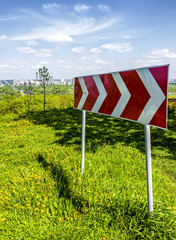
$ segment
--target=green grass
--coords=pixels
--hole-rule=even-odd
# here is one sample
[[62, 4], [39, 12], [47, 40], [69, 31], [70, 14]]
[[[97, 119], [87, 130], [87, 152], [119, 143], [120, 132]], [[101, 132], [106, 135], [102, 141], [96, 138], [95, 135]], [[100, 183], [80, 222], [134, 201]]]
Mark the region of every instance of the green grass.
[[144, 127], [140, 124], [95, 114], [87, 113], [86, 122], [86, 143], [85, 170], [82, 178], [80, 171], [81, 149], [81, 124], [82, 119], [81, 112], [72, 108], [59, 108], [21, 114], [6, 114], [0, 116], [0, 229], [0, 239], [4, 240], [61, 239], [123, 239], [176, 239], [176, 160], [176, 113], [174, 108], [169, 110], [168, 131], [152, 128], [151, 129], [154, 208], [153, 214], [149, 216], [147, 206], [146, 167], [145, 158]]

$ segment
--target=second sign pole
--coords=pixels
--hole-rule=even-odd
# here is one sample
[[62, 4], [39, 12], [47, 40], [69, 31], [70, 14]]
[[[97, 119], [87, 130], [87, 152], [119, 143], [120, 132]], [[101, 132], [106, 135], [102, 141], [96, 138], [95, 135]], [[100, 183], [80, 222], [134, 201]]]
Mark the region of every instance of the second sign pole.
[[150, 131], [150, 127], [149, 125], [145, 125], [145, 143], [146, 159], [146, 163], [147, 179], [147, 186], [148, 202], [148, 211], [150, 215], [153, 210], [153, 198], [152, 181], [152, 171], [151, 154], [151, 146]]

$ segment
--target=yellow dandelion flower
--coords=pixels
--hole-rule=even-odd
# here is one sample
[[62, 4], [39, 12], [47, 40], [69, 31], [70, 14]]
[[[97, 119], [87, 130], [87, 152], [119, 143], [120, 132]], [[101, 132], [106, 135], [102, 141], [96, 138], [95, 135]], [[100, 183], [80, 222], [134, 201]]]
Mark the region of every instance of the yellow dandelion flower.
[[4, 218], [1, 218], [0, 221], [3, 222], [7, 219]]
[[77, 229], [80, 230], [80, 227], [78, 225]]
[[62, 218], [59, 218], [59, 222], [63, 221], [62, 220]]
[[43, 208], [47, 207], [45, 206], [47, 205], [42, 205]]
[[110, 204], [108, 202], [108, 207], [110, 207]]
[[41, 213], [45, 212], [43, 211], [45, 210], [41, 210]]
[[38, 211], [38, 208], [35, 208], [34, 211]]
[[37, 206], [41, 205], [40, 204], [40, 202], [37, 202]]

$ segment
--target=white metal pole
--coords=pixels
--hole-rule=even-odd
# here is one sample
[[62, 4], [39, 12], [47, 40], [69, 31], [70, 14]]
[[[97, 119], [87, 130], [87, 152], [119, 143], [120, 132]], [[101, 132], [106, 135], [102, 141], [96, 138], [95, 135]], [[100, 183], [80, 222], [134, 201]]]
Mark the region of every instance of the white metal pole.
[[153, 210], [153, 198], [152, 181], [152, 172], [151, 155], [151, 146], [150, 131], [150, 127], [149, 125], [145, 125], [145, 143], [146, 159], [146, 163], [147, 179], [147, 186], [148, 202], [148, 210], [150, 215]]
[[83, 110], [82, 113], [82, 145], [81, 160], [81, 170], [83, 176], [84, 166], [85, 152], [85, 131], [86, 117], [86, 111]]

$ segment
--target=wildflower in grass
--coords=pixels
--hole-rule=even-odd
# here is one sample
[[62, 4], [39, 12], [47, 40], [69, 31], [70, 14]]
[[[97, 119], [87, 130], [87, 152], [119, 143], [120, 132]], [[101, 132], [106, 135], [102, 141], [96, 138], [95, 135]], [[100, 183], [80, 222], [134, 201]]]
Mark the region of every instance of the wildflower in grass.
[[18, 204], [15, 204], [14, 207], [18, 207]]
[[3, 222], [7, 219], [4, 218], [1, 218], [0, 221]]
[[47, 205], [42, 205], [43, 208], [47, 207], [45, 206]]
[[34, 211], [38, 211], [38, 208], [35, 208]]
[[59, 222], [63, 221], [62, 220], [62, 218], [59, 218]]
[[36, 202], [38, 203], [35, 205], [40, 206], [40, 202]]
[[80, 227], [78, 225], [77, 229], [80, 230]]
[[44, 210], [43, 209], [39, 212], [44, 213]]
[[108, 207], [110, 207], [110, 204], [108, 202]]

